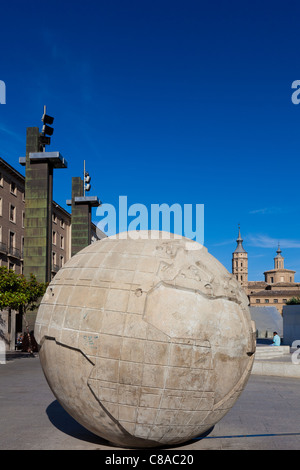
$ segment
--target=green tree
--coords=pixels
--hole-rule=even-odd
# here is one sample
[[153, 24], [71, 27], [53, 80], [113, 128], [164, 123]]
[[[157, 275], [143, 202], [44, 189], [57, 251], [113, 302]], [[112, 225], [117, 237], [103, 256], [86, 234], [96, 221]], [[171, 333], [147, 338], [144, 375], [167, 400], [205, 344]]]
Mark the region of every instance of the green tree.
[[293, 297], [287, 301], [286, 304], [287, 305], [296, 305], [300, 304], [300, 297]]
[[0, 267], [0, 309], [9, 308], [16, 310], [22, 309], [23, 317], [27, 328], [28, 324], [26, 318], [26, 312], [34, 310], [37, 306], [38, 300], [42, 297], [46, 290], [48, 284], [38, 282], [33, 274], [29, 275], [31, 279], [27, 280], [24, 275], [18, 274], [4, 266]]

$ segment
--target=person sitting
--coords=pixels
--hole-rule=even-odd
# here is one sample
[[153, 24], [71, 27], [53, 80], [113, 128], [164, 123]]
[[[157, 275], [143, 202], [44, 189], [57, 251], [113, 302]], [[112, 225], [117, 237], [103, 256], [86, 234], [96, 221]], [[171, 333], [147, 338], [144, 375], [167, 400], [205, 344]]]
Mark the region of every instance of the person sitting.
[[280, 337], [276, 331], [274, 331], [273, 334], [273, 339], [272, 346], [280, 346], [281, 341]]

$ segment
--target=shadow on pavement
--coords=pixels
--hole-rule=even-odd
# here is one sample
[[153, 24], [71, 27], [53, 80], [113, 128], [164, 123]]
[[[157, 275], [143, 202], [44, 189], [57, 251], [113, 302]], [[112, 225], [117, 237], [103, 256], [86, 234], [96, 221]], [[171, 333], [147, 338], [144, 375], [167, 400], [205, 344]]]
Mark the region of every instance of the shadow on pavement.
[[[78, 439], [92, 443], [112, 447], [118, 447], [113, 444], [94, 434], [85, 428], [81, 425], [67, 413], [57, 400], [55, 400], [47, 407], [46, 412], [49, 419], [52, 424], [58, 429], [62, 432], [71, 436]], [[157, 449], [164, 449], [179, 448], [186, 445], [191, 444], [196, 440], [200, 440], [206, 438], [212, 431], [215, 427], [211, 427], [208, 431], [194, 439], [189, 440], [175, 446], [160, 446], [154, 448]]]
[[55, 400], [47, 407], [46, 412], [49, 419], [54, 426], [62, 432], [71, 436], [78, 439], [97, 444], [102, 445], [109, 445], [109, 443], [105, 440], [89, 431], [81, 425], [67, 413], [57, 400]]

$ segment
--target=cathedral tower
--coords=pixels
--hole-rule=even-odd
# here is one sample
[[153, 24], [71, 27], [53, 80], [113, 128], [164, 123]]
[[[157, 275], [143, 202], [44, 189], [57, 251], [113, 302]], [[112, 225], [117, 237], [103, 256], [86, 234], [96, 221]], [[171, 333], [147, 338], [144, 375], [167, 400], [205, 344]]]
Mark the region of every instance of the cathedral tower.
[[237, 241], [237, 246], [235, 250], [232, 255], [232, 274], [236, 276], [236, 278], [241, 284], [245, 288], [247, 288], [248, 282], [248, 255], [242, 245], [243, 239], [241, 238], [240, 227], [239, 225], [239, 229]]

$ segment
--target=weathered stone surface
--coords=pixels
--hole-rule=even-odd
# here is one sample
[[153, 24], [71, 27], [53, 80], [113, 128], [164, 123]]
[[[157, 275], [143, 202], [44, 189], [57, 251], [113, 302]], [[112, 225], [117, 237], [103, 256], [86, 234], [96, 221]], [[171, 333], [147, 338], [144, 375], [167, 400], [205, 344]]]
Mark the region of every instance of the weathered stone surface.
[[243, 389], [251, 371], [255, 349], [254, 328], [248, 309], [248, 299], [234, 277], [203, 247], [186, 239], [162, 239], [156, 231], [156, 239], [145, 239], [145, 232], [141, 232], [138, 240], [106, 238], [85, 248], [68, 261], [52, 281], [41, 303], [36, 322], [35, 335], [40, 347], [40, 360], [50, 387], [61, 404], [77, 421], [96, 434], [121, 446], [147, 447], [180, 443], [199, 435], [209, 429], [228, 412]]

